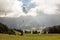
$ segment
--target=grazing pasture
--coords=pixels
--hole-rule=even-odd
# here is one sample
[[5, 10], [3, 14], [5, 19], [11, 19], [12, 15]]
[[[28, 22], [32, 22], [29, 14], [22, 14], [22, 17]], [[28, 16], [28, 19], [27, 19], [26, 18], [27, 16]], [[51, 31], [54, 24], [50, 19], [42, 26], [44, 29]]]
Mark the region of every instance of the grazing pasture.
[[60, 40], [60, 34], [24, 34], [23, 36], [15, 35], [4, 34], [0, 34], [0, 40]]

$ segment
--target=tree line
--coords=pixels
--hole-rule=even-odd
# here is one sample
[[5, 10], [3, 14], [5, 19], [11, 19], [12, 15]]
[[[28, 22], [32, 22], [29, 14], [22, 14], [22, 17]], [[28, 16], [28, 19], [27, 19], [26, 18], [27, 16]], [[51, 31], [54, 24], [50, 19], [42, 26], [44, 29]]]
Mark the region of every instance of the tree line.
[[16, 35], [15, 31], [17, 31], [21, 33], [20, 35], [23, 35], [23, 31], [19, 29], [12, 29], [8, 28], [8, 26], [1, 23], [0, 24], [0, 33], [5, 34], [9, 34]]
[[44, 33], [48, 32], [49, 33], [60, 33], [60, 25], [58, 25], [56, 26], [48, 27], [44, 29], [43, 28]]

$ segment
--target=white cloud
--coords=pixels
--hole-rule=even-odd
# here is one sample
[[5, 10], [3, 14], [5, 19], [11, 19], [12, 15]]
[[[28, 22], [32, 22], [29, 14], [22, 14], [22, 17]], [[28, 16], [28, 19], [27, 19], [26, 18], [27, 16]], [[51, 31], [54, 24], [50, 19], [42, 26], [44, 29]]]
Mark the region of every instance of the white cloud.
[[31, 2], [36, 4], [37, 6], [36, 5], [35, 10], [37, 7], [37, 10], [42, 11], [46, 14], [56, 14], [56, 9], [58, 9], [58, 6], [57, 8], [56, 4], [60, 4], [60, 0], [31, 0]]
[[[13, 0], [0, 0], [0, 14], [1, 16], [0, 17], [19, 17], [20, 15], [24, 15], [23, 10], [22, 12], [22, 7], [23, 3], [21, 1]], [[5, 13], [6, 13], [6, 14], [5, 15]]]
[[35, 8], [31, 8], [33, 9], [30, 9], [26, 15], [37, 16], [37, 13]]
[[[0, 17], [15, 17], [26, 16], [31, 15], [32, 16], [36, 16], [38, 14], [37, 11], [41, 11], [45, 13], [46, 14], [56, 14], [56, 9], [58, 9], [58, 6], [57, 8], [56, 4], [60, 4], [60, 0], [31, 0], [31, 3], [36, 3], [33, 5], [37, 5], [35, 7], [30, 9], [27, 14], [24, 13], [22, 8], [23, 4], [22, 1], [12, 0], [0, 0], [0, 14], [1, 16]], [[4, 16], [5, 14], [6, 12], [6, 16]]]

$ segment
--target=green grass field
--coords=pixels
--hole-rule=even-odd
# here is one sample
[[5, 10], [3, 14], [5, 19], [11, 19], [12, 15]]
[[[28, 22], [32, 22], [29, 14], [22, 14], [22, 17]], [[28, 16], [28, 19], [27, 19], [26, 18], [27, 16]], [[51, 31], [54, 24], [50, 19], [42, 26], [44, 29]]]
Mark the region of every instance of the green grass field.
[[24, 34], [23, 36], [15, 35], [2, 34], [0, 34], [0, 40], [60, 40], [60, 34]]

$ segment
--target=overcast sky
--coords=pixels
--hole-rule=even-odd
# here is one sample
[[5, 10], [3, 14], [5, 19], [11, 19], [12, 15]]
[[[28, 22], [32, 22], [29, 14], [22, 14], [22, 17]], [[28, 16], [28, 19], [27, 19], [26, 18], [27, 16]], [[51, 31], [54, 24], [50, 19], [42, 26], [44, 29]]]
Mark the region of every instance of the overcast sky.
[[[32, 23], [33, 26], [33, 23], [37, 22], [36, 24], [45, 24], [45, 25], [60, 25], [60, 18], [59, 17], [60, 17], [60, 0], [0, 0], [0, 16], [2, 18], [6, 17], [7, 18], [8, 17], [8, 18], [19, 18], [17, 20], [20, 19], [19, 21], [16, 21], [19, 22], [21, 20], [20, 18], [22, 17], [23, 20], [28, 20], [28, 23], [25, 22], [25, 24], [24, 23], [21, 23], [25, 25], [25, 24], [29, 24]], [[7, 20], [6, 18], [5, 20]], [[1, 22], [2, 22], [2, 19]], [[20, 24], [20, 23], [17, 23]], [[29, 19], [30, 18], [30, 19]], [[7, 21], [6, 21], [7, 22]], [[9, 22], [10, 22], [10, 21]], [[9, 24], [10, 25], [10, 24]]]

